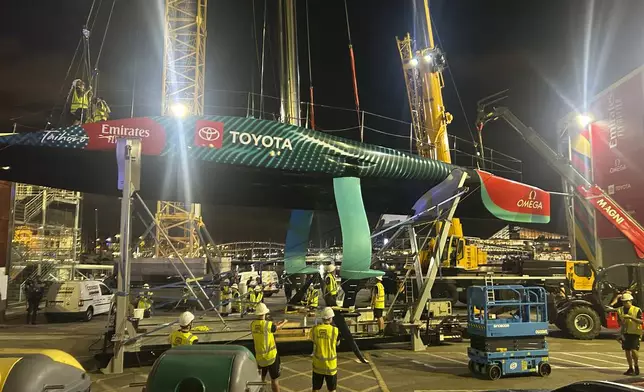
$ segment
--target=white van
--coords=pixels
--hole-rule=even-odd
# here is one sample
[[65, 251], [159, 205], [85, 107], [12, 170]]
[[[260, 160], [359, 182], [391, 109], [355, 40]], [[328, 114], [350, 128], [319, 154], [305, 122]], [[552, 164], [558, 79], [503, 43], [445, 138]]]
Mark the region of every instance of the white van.
[[114, 295], [110, 289], [100, 281], [88, 280], [56, 282], [51, 284], [46, 297], [45, 315], [48, 321], [53, 321], [65, 317], [80, 317], [86, 321], [90, 321], [94, 315], [109, 313], [112, 299]]

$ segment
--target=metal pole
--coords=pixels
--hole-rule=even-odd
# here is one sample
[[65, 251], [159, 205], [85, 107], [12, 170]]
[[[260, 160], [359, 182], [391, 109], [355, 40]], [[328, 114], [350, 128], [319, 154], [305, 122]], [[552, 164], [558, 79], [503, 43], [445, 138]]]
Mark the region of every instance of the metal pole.
[[263, 22], [262, 43], [261, 65], [260, 74], [260, 92], [259, 101], [260, 99], [259, 106], [259, 118], [263, 118], [264, 106], [263, 108], [264, 100], [264, 79], [265, 57], [265, 45], [266, 35], [267, 13], [267, 5], [268, 1], [264, 0], [264, 18]]
[[95, 242], [94, 240], [95, 246], [95, 250], [94, 248], [95, 253], [97, 253], [98, 245], [98, 235], [99, 231], [98, 226], [99, 228], [98, 219], [98, 210], [99, 209], [95, 208]]
[[118, 143], [117, 148], [125, 148], [124, 173], [124, 178], [121, 202], [120, 231], [120, 262], [118, 268], [116, 302], [116, 317], [114, 341], [114, 356], [110, 364], [110, 373], [122, 373], [125, 350], [127, 312], [129, 296], [130, 269], [129, 260], [130, 227], [131, 223], [131, 199], [133, 191], [132, 182], [132, 162], [130, 154], [132, 147], [124, 143]]
[[361, 114], [360, 131], [360, 139], [363, 144], [364, 142], [364, 129], [365, 115], [365, 111], [363, 110]]
[[78, 244], [80, 229], [79, 231], [80, 221], [80, 205], [81, 201], [80, 196], [80, 192], [75, 192], [76, 203], [75, 210], [74, 225], [73, 234], [72, 257], [72, 261], [77, 261], [77, 244]]

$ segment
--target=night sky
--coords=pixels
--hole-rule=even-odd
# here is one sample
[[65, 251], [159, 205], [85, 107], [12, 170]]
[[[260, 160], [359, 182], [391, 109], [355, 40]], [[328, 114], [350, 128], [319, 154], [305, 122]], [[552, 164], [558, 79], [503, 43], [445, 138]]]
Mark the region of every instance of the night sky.
[[[472, 140], [462, 108], [472, 124], [478, 99], [504, 89], [511, 89], [508, 104], [517, 115], [540, 132], [554, 146], [557, 120], [644, 62], [644, 3], [640, 0], [600, 1], [578, 0], [433, 0], [430, 4], [436, 29], [449, 62], [444, 91], [446, 106], [455, 117], [448, 132], [467, 140]], [[90, 8], [91, 0], [55, 0], [36, 2], [5, 0], [0, 6], [0, 116], [0, 124], [7, 133], [16, 122], [19, 132], [42, 128], [48, 119], [56, 125], [72, 79], [79, 76], [75, 62], [68, 78], [64, 79]], [[134, 94], [134, 116], [160, 115], [163, 3], [157, 0], [117, 0], [98, 66], [100, 74], [99, 94], [111, 104], [114, 118], [129, 117]], [[409, 122], [409, 109], [395, 38], [410, 32], [420, 38], [414, 27], [414, 2], [409, 0], [347, 0], [362, 110]], [[264, 1], [240, 0], [209, 0], [206, 87], [206, 113], [246, 116], [249, 90], [259, 93], [258, 55], [261, 51], [261, 29]], [[343, 0], [308, 0], [309, 10], [312, 71], [316, 104], [354, 109]], [[216, 241], [249, 240], [284, 240], [288, 211], [204, 206], [204, 217]], [[523, 181], [548, 190], [560, 190], [560, 179], [511, 129], [499, 123], [486, 128], [485, 145], [523, 160]], [[82, 223], [93, 235], [94, 209], [98, 207], [101, 235], [113, 235], [118, 229], [118, 201], [98, 196], [87, 195]], [[269, 1], [264, 95], [277, 97], [277, 75], [276, 2]], [[297, 0], [301, 98], [307, 101], [309, 84], [305, 0]], [[356, 127], [356, 112], [320, 108], [315, 110], [319, 128], [329, 130]], [[334, 215], [328, 212], [317, 216], [312, 237], [317, 242], [342, 238]], [[99, 50], [112, 0], [96, 1], [102, 5], [92, 31], [91, 50], [94, 60]], [[467, 235], [489, 234], [503, 224], [482, 220], [475, 214], [465, 219]], [[364, 141], [408, 150], [409, 140], [367, 131]], [[367, 115], [366, 125], [390, 133], [408, 135], [408, 126]], [[564, 231], [562, 202], [555, 196], [549, 230]], [[272, 118], [277, 100], [266, 97], [264, 118]], [[355, 129], [336, 134], [356, 140], [359, 132]]]

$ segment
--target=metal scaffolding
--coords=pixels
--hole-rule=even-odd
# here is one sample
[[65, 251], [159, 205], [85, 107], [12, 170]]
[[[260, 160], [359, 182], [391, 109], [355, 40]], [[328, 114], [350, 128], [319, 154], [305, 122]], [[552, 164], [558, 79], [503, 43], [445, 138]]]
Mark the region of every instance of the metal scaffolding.
[[[207, 0], [165, 0], [163, 83], [162, 114], [187, 115], [203, 115], [204, 103]], [[193, 204], [168, 201], [158, 201], [157, 206], [156, 218], [159, 223], [156, 236], [157, 240], [156, 253], [157, 257], [164, 252], [163, 247], [170, 247], [166, 237], [184, 256], [192, 256], [199, 247], [199, 238], [197, 232], [201, 219], [201, 208], [199, 204]]]

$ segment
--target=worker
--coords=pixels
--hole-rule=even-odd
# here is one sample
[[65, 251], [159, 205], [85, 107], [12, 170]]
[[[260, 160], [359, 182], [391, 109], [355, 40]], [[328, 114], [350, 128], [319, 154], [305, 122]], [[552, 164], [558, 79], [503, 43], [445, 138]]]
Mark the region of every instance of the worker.
[[255, 311], [257, 319], [252, 322], [250, 326], [254, 344], [255, 356], [262, 379], [264, 383], [267, 374], [270, 374], [272, 392], [278, 392], [280, 389], [278, 379], [280, 376], [280, 359], [277, 351], [274, 337], [274, 333], [285, 325], [287, 321], [286, 319], [276, 324], [266, 318], [270, 311], [265, 304], [259, 303]]
[[255, 309], [259, 303], [263, 303], [264, 295], [263, 290], [263, 286], [261, 285], [256, 285], [254, 288], [254, 294], [255, 294], [254, 299], [254, 303]]
[[105, 100], [104, 101], [101, 97], [97, 97], [93, 99], [92, 114], [92, 119], [88, 122], [94, 122], [107, 121], [111, 113], [111, 110]]
[[44, 287], [37, 276], [35, 279], [28, 279], [25, 284], [25, 288], [28, 306], [27, 311], [27, 324], [31, 324], [36, 325], [37, 313], [40, 303], [44, 294]]
[[186, 311], [181, 314], [178, 320], [180, 326], [179, 330], [172, 332], [169, 337], [169, 342], [173, 348], [174, 347], [184, 345], [190, 345], [194, 344], [198, 342], [198, 337], [191, 332], [192, 326], [193, 321], [195, 317], [191, 312]]
[[231, 305], [232, 303], [231, 309], [231, 313], [242, 313], [242, 309], [241, 298], [237, 283], [233, 283], [231, 286]]
[[220, 313], [223, 317], [227, 317], [231, 310], [231, 295], [230, 280], [226, 279], [221, 282], [220, 288], [220, 293], [219, 297], [220, 307]]
[[371, 303], [373, 310], [373, 314], [374, 318], [378, 323], [379, 333], [382, 334], [384, 333], [384, 320], [383, 315], [385, 304], [385, 292], [384, 287], [382, 283], [382, 276], [376, 276], [377, 281], [372, 291], [372, 298]]
[[308, 288], [305, 300], [305, 304], [307, 308], [311, 311], [315, 311], [319, 305], [319, 291], [320, 285], [317, 281], [316, 283], [311, 283]]
[[642, 310], [632, 304], [633, 296], [627, 292], [621, 295], [623, 306], [617, 309], [618, 318], [621, 328], [621, 332], [618, 341], [620, 341], [628, 363], [629, 368], [623, 375], [639, 375], [640, 373], [638, 361], [639, 357], [638, 353], [642, 334]]
[[332, 325], [332, 321], [335, 313], [331, 307], [325, 307], [321, 315], [322, 323], [313, 327], [310, 332], [310, 339], [313, 343], [312, 370], [312, 390], [315, 392], [320, 390], [326, 380], [327, 391], [334, 392], [337, 388], [337, 355], [336, 348], [338, 344], [338, 328]]
[[287, 271], [284, 271], [282, 275], [282, 281], [284, 289], [285, 296], [286, 298], [286, 302], [289, 302], [292, 296], [292, 290], [293, 284], [290, 275], [285, 272]]
[[256, 292], [255, 290], [257, 286], [256, 286], [254, 281], [251, 281], [251, 286], [249, 286], [248, 291], [248, 300], [247, 311], [248, 313], [253, 312], [255, 311], [257, 302], [256, 301]]
[[338, 288], [337, 283], [334, 272], [336, 267], [332, 264], [328, 264], [330, 265], [325, 266], [325, 290], [324, 299], [327, 306], [337, 306], [337, 300]]
[[142, 291], [139, 295], [139, 298], [137, 304], [137, 309], [144, 309], [144, 318], [149, 318], [151, 315], [153, 300], [152, 301], [153, 292], [150, 291], [150, 286], [147, 282], [142, 287]]
[[89, 105], [91, 94], [91, 86], [86, 90], [85, 83], [80, 79], [75, 79], [72, 84], [71, 99], [70, 112], [72, 113], [74, 120], [73, 125], [78, 125], [88, 121], [89, 111]]

